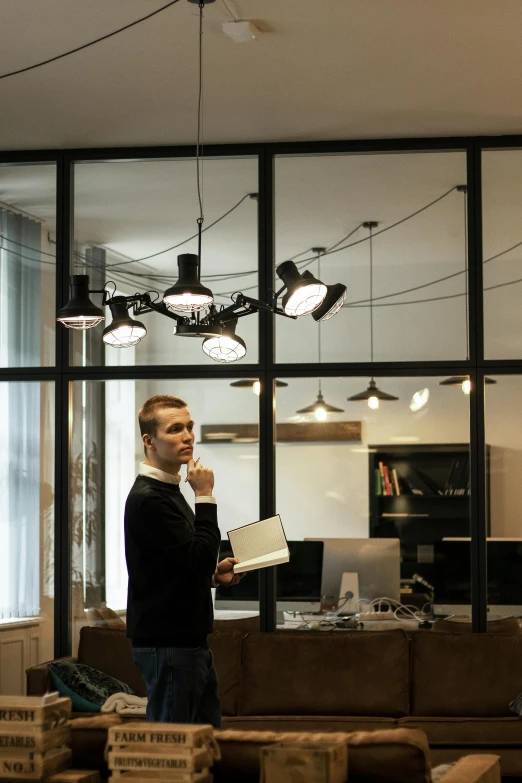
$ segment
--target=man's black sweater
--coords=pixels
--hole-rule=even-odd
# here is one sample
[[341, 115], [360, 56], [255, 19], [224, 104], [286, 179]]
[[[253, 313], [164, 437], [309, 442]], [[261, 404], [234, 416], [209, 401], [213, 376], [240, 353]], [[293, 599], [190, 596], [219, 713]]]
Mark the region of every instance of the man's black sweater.
[[211, 503], [197, 503], [195, 515], [176, 484], [169, 484], [139, 474], [128, 496], [125, 508], [125, 548], [128, 573], [127, 634], [135, 647], [191, 647], [204, 646], [213, 626], [211, 579], [215, 571], [219, 550], [220, 534], [217, 522], [217, 506]]

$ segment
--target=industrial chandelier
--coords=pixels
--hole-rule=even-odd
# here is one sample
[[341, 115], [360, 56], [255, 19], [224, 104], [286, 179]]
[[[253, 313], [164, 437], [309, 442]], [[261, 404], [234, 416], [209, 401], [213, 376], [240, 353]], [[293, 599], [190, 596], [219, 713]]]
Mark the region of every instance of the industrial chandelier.
[[[70, 275], [71, 296], [67, 304], [57, 312], [57, 320], [67, 328], [82, 330], [93, 328], [105, 320], [104, 311], [91, 301], [89, 294], [102, 294], [102, 306], [109, 306], [113, 322], [104, 329], [102, 339], [106, 344], [116, 348], [133, 347], [147, 334], [146, 326], [135, 318], [154, 311], [175, 321], [174, 332], [175, 336], [203, 338], [202, 349], [207, 356], [217, 362], [228, 363], [242, 359], [247, 351], [245, 343], [236, 332], [238, 319], [262, 310], [294, 319], [312, 313], [316, 321], [326, 320], [339, 311], [346, 299], [346, 286], [339, 284], [328, 286], [316, 278], [307, 270], [301, 274], [293, 260], [284, 261], [275, 269], [284, 286], [277, 292], [270, 291], [270, 301], [261, 301], [237, 292], [231, 295], [232, 304], [218, 309], [215, 304], [213, 292], [201, 283], [201, 243], [204, 218], [200, 182], [201, 117], [202, 111], [202, 52], [203, 8], [215, 0], [187, 0], [199, 6], [199, 80], [196, 158], [197, 186], [200, 214], [197, 220], [198, 230], [198, 254], [185, 253], [178, 256], [178, 281], [161, 295], [157, 292], [135, 293], [129, 296], [116, 295], [116, 286], [111, 294], [105, 286], [101, 289], [89, 289], [89, 275]], [[283, 298], [280, 307], [277, 301], [282, 294]], [[158, 295], [154, 300], [150, 293]]]

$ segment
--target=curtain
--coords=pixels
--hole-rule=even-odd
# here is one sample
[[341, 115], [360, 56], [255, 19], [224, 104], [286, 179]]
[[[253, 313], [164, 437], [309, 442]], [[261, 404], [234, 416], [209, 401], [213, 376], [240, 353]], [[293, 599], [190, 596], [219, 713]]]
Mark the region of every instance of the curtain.
[[[39, 614], [40, 546], [40, 382], [1, 382], [0, 387], [0, 420], [5, 437], [0, 464], [0, 618], [35, 616]], [[40, 366], [41, 266], [40, 262], [41, 228], [39, 223], [3, 208], [0, 212], [1, 223], [0, 270], [0, 358], [2, 366]]]

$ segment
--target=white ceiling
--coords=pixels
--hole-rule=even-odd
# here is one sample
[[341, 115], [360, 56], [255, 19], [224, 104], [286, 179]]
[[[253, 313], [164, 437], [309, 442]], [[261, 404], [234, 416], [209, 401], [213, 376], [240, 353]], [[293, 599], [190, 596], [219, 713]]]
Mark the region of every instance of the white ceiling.
[[[522, 129], [520, 101], [522, 3], [518, 0], [311, 0], [229, 0], [229, 7], [243, 19], [262, 20], [267, 33], [251, 44], [236, 44], [221, 32], [222, 23], [230, 19], [222, 0], [217, 0], [205, 9], [204, 62], [204, 130], [207, 143], [520, 133]], [[11, 149], [182, 144], [194, 143], [197, 76], [197, 6], [181, 0], [156, 16], [91, 47], [47, 65], [0, 81], [1, 112], [0, 149]], [[0, 75], [51, 57], [100, 37], [161, 7], [162, 0], [26, 0], [0, 0]]]

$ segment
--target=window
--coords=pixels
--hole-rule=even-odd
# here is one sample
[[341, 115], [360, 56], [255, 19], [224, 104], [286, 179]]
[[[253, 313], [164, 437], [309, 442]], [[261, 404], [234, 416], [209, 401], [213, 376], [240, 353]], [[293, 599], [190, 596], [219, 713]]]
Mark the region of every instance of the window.
[[[73, 639], [77, 641], [79, 629], [88, 622], [86, 610], [104, 605], [124, 613], [127, 599], [127, 574], [124, 549], [124, 505], [144, 456], [137, 415], [140, 407], [149, 397], [159, 394], [173, 394], [186, 400], [196, 424], [195, 456], [214, 470], [219, 523], [222, 539], [226, 542], [228, 529], [259, 520], [258, 397], [249, 389], [231, 387], [231, 380], [137, 380], [77, 381], [72, 384], [71, 509]], [[192, 506], [195, 496], [188, 485], [182, 481], [179, 487]], [[215, 609], [228, 608], [236, 596], [222, 596]], [[248, 605], [250, 611], [257, 608], [258, 598], [250, 596]], [[239, 596], [238, 610], [245, 606]]]

